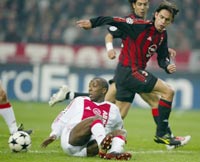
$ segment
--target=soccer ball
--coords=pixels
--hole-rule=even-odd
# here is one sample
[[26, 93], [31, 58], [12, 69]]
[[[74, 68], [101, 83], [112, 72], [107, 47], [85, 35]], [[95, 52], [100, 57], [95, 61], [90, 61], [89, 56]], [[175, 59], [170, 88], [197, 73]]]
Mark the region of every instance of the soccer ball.
[[18, 131], [16, 132], [10, 136], [8, 141], [9, 147], [12, 152], [24, 152], [28, 151], [31, 146], [31, 138], [29, 134], [23, 131]]

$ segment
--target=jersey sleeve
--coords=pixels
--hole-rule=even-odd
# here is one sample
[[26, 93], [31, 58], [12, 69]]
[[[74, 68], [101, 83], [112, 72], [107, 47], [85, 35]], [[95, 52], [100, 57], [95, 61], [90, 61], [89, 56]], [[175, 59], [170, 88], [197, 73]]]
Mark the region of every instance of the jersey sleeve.
[[60, 112], [54, 120], [51, 126], [51, 131], [50, 136], [55, 135], [56, 135], [57, 139], [61, 136], [62, 132], [62, 131], [66, 125], [72, 123], [72, 122], [76, 122], [74, 118], [77, 118], [77, 112], [79, 112], [81, 113], [83, 108], [79, 105], [83, 105], [83, 102], [85, 98], [88, 98], [86, 97], [76, 97], [75, 99], [71, 101], [69, 105], [62, 111]]
[[64, 127], [64, 122], [63, 122], [59, 119], [63, 116], [64, 112], [63, 110], [61, 113], [60, 111], [60, 113], [55, 119], [51, 126], [51, 131], [50, 136], [55, 135], [57, 139], [61, 136], [62, 130]]
[[134, 29], [133, 29], [134, 27], [133, 22], [134, 24], [134, 20], [130, 18], [113, 17], [107, 16], [102, 16], [98, 17], [90, 19], [91, 25], [92, 23], [92, 28], [95, 28], [99, 26], [108, 25], [114, 26], [118, 28], [123, 33], [130, 36], [130, 37], [134, 37]]
[[158, 55], [157, 54], [158, 65], [162, 68], [168, 73], [169, 73], [167, 69], [167, 67], [170, 63], [170, 59], [168, 50], [167, 39], [167, 34], [166, 34], [164, 39], [161, 45], [157, 51]]
[[104, 17], [105, 16], [101, 16], [94, 18], [90, 19], [90, 21], [92, 24], [92, 28], [97, 28], [95, 27], [106, 25], [110, 25], [114, 22], [113, 17], [108, 16]]
[[109, 34], [110, 33], [113, 37], [114, 38], [125, 38], [126, 37], [124, 33], [116, 27], [115, 26], [112, 26], [108, 27]]

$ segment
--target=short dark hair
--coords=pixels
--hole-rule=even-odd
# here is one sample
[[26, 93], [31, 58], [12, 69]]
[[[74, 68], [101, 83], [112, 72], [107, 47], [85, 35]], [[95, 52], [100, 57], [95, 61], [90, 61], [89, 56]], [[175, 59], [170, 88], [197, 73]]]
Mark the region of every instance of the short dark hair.
[[132, 5], [132, 3], [136, 3], [137, 0], [128, 0], [130, 4], [131, 3]]
[[134, 2], [135, 4], [137, 0], [128, 0], [130, 7], [131, 12], [134, 13], [135, 13], [135, 12], [132, 5]]
[[[174, 2], [170, 2], [170, 1], [165, 0], [162, 2], [161, 3], [155, 11], [155, 12], [159, 12], [164, 9], [168, 10], [171, 14], [172, 12], [172, 22], [173, 22], [175, 17], [179, 11], [179, 10]], [[152, 19], [155, 20], [155, 17]]]
[[[138, 1], [136, 0], [128, 0], [130, 4], [131, 3], [132, 5], [132, 3], [136, 3]], [[150, 1], [151, 0], [149, 0], [149, 1]]]
[[[131, 9], [132, 13], [135, 13], [134, 9], [132, 5], [132, 4], [137, 2], [139, 0], [128, 0], [128, 1], [130, 5], [130, 11]], [[147, 0], [149, 1], [151, 0]]]
[[96, 77], [91, 80], [99, 80], [102, 88], [105, 88], [106, 90], [107, 91], [109, 87], [109, 85], [106, 79], [100, 77]]

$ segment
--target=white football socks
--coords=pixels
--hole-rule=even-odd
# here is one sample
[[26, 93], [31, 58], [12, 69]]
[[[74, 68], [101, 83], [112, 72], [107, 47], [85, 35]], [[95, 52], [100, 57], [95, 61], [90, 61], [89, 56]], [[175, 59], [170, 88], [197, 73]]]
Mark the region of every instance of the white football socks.
[[0, 113], [3, 117], [5, 121], [8, 126], [10, 133], [11, 134], [15, 133], [17, 130], [18, 129], [14, 113], [12, 106], [11, 107], [10, 103], [5, 103], [7, 104], [0, 104]]
[[110, 150], [109, 151], [110, 153], [113, 152], [121, 153], [124, 152], [125, 138], [122, 136], [117, 136], [113, 138], [112, 142], [112, 146]]
[[101, 121], [102, 120], [96, 120], [96, 121], [92, 123], [91, 127], [91, 131], [94, 136], [94, 137], [97, 142], [97, 143], [99, 147], [101, 143], [104, 138], [105, 138], [106, 134], [105, 129]]

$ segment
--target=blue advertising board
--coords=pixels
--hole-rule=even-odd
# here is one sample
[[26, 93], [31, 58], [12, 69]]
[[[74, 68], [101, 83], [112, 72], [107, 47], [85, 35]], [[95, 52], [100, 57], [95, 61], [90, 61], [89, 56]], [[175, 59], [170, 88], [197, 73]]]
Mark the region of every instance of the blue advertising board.
[[[0, 74], [1, 82], [8, 94], [9, 99], [15, 99], [23, 101], [36, 101], [47, 102], [52, 94], [57, 90], [58, 90], [61, 85], [65, 84], [69, 85], [70, 89], [74, 91], [87, 92], [88, 84], [91, 79], [96, 76], [101, 76], [108, 80], [113, 77], [114, 71], [106, 69], [91, 69], [72, 67], [68, 67], [67, 65], [57, 64], [34, 64], [36, 65], [28, 64], [21, 65], [17, 64], [0, 64]], [[153, 72], [155, 75], [169, 83], [175, 90], [176, 94], [174, 98], [173, 107], [180, 109], [200, 109], [200, 77], [199, 73], [186, 73], [188, 74], [181, 73], [171, 74], [167, 74], [163, 71], [164, 72]], [[141, 100], [137, 95], [133, 103], [134, 106], [145, 107], [149, 106]]]

